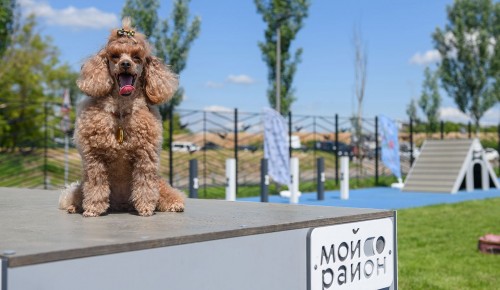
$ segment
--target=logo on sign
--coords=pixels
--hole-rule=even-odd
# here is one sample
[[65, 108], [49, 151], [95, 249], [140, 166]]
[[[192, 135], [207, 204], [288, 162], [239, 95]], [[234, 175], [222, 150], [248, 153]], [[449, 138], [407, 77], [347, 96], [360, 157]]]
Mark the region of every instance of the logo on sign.
[[322, 289], [377, 289], [388, 287], [392, 284], [394, 273], [393, 227], [391, 219], [375, 220], [313, 229], [309, 236], [309, 286], [311, 290]]

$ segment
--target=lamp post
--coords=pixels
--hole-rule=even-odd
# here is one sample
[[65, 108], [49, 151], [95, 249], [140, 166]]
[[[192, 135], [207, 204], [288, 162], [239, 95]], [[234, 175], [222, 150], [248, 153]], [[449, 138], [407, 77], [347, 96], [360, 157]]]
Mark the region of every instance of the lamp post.
[[[280, 81], [281, 75], [281, 39], [280, 30], [281, 22], [279, 19], [278, 22], [276, 30], [277, 39], [276, 44], [276, 111], [281, 114], [281, 79]], [[281, 17], [282, 21], [283, 17]]]
[[276, 111], [281, 114], [281, 34], [280, 30], [282, 22], [286, 21], [291, 15], [288, 13], [284, 14], [277, 14], [276, 25], [276, 67], [275, 77], [276, 79]]

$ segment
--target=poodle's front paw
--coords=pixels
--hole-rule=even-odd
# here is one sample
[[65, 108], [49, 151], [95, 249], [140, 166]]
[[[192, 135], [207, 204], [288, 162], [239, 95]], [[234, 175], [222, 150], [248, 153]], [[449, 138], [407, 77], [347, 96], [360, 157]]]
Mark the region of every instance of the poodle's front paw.
[[141, 204], [136, 204], [135, 207], [136, 210], [139, 215], [145, 217], [152, 216], [154, 213], [155, 208], [154, 203], [139, 203]]
[[72, 214], [77, 213], [79, 211], [77, 207], [75, 205], [72, 205], [68, 206], [66, 210], [68, 212], [66, 213]]
[[154, 214], [154, 210], [151, 210], [147, 209], [145, 210], [138, 210], [138, 214], [141, 216], [146, 217], [152, 216]]
[[94, 211], [89, 210], [85, 210], [83, 213], [83, 216], [86, 217], [97, 217], [101, 215], [102, 214]]
[[172, 199], [160, 199], [158, 204], [157, 206], [157, 210], [163, 212], [183, 212], [185, 207], [184, 204], [184, 200], [181, 198], [174, 198]]
[[83, 216], [86, 217], [97, 217], [101, 215], [106, 213], [109, 207], [109, 203], [105, 202], [96, 202], [92, 203], [86, 202], [84, 200], [83, 209]]
[[166, 211], [171, 212], [183, 212], [185, 207], [184, 204], [184, 202], [180, 201], [178, 201], [173, 203], [168, 206], [167, 205]]

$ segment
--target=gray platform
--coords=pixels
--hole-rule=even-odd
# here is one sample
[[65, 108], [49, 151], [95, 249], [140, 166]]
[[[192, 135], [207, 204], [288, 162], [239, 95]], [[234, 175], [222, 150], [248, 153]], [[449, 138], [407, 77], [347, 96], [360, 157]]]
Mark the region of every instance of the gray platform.
[[[393, 217], [395, 224], [395, 212], [379, 210], [217, 201], [213, 200], [187, 200], [185, 213], [159, 213], [147, 218], [127, 213], [113, 213], [97, 218], [84, 218], [76, 213], [72, 215], [57, 209], [59, 192], [52, 191], [0, 188], [0, 257], [3, 261], [1, 289], [211, 289], [306, 289], [306, 237], [311, 228]], [[283, 264], [289, 264], [298, 269], [298, 275], [283, 268]]]

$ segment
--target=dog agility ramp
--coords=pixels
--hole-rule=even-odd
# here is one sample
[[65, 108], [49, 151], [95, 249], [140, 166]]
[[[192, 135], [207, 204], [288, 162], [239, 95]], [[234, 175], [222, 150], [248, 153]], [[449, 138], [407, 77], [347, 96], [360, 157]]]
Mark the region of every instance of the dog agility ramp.
[[497, 178], [491, 166], [484, 156], [484, 151], [478, 139], [467, 139], [465, 140], [426, 140], [422, 147], [421, 153], [413, 165], [406, 179], [403, 191], [420, 191], [431, 192], [454, 193], [461, 189], [465, 189], [470, 192], [475, 188], [481, 188], [484, 190], [494, 187], [499, 188]]

